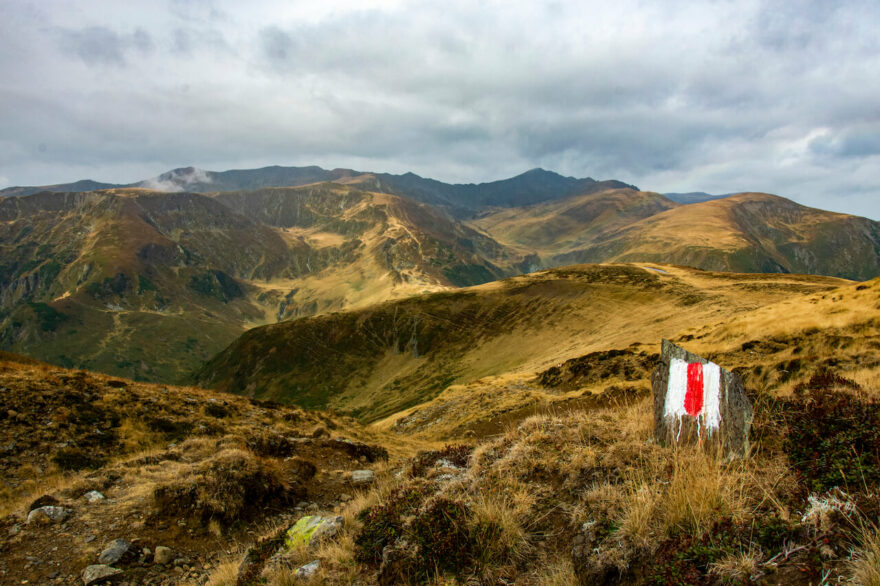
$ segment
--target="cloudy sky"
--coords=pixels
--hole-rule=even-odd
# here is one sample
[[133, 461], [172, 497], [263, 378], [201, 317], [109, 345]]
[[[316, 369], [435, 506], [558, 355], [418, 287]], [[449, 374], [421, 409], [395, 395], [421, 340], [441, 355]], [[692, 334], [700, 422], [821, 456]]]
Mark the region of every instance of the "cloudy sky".
[[154, 0], [147, 2], [37, 0], [0, 0], [0, 186], [57, 183], [84, 178], [131, 183], [188, 164], [212, 170], [270, 165], [315, 165], [393, 172], [409, 171], [451, 182], [485, 181], [511, 176], [538, 166], [568, 175], [619, 179], [653, 191], [768, 191], [809, 205], [880, 218], [880, 4], [876, 0], [580, 1], [445, 0], [441, 2], [343, 0], [271, 1]]

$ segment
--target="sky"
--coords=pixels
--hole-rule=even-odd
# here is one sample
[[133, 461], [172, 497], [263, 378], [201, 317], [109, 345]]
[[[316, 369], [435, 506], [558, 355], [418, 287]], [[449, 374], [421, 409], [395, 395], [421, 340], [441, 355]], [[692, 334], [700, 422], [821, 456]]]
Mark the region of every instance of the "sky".
[[807, 205], [880, 219], [880, 4], [876, 0], [586, 1], [445, 0], [441, 2], [394, 0], [248, 1], [176, 0], [128, 1], [0, 0], [0, 186], [53, 184], [85, 178], [128, 184], [184, 165], [217, 171], [273, 165], [315, 165], [397, 173], [408, 171], [449, 182], [478, 182], [506, 178], [538, 166], [570, 176], [621, 180], [651, 191], [724, 193], [756, 190], [778, 194]]

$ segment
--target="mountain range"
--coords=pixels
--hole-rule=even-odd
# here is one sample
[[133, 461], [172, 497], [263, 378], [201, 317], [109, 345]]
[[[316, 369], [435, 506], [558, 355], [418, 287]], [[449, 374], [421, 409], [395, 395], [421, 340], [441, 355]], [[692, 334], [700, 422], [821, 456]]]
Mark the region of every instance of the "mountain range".
[[360, 185], [365, 189], [406, 196], [415, 200], [447, 208], [458, 215], [466, 215], [487, 206], [520, 206], [580, 194], [615, 188], [638, 188], [615, 180], [599, 181], [589, 178], [566, 177], [544, 169], [534, 169], [513, 178], [480, 184], [450, 184], [408, 173], [400, 175], [356, 171], [349, 169], [326, 170], [316, 166], [296, 167], [272, 166], [256, 169], [217, 172], [188, 167], [175, 169], [153, 178], [129, 184], [113, 184], [84, 180], [72, 183], [46, 186], [12, 187], [0, 190], [0, 196], [24, 196], [46, 191], [59, 192], [77, 192], [116, 188], [140, 188], [170, 192], [184, 191], [198, 193], [251, 190], [273, 187], [293, 187], [324, 182]]
[[248, 329], [280, 321], [366, 309], [379, 303], [477, 285], [529, 272], [584, 263], [674, 263], [711, 271], [799, 273], [865, 280], [880, 274], [880, 224], [867, 219], [808, 208], [771, 194], [745, 193], [688, 204], [614, 180], [576, 179], [537, 169], [509, 179], [481, 184], [451, 185], [409, 174], [397, 175], [304, 167], [269, 167], [216, 173], [184, 167], [127, 188], [87, 182], [39, 188], [9, 188], [0, 203], [0, 348], [70, 367], [88, 368], [141, 380], [182, 381]]

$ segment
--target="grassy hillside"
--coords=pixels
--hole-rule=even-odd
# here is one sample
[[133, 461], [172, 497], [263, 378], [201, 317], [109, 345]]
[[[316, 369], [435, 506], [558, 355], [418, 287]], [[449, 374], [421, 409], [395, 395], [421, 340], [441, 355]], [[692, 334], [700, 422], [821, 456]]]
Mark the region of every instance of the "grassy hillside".
[[452, 384], [465, 384], [490, 375], [534, 372], [587, 352], [627, 346], [671, 336], [691, 323], [704, 323], [720, 315], [732, 315], [792, 296], [828, 290], [843, 283], [838, 279], [802, 276], [710, 273], [674, 266], [596, 265], [553, 270], [453, 292], [436, 293], [388, 303], [365, 309], [308, 318], [252, 329], [208, 363], [196, 375], [198, 385], [316, 408], [333, 408], [372, 421], [433, 398]]
[[555, 201], [522, 208], [505, 209], [486, 214], [474, 221], [474, 224], [503, 243], [523, 249], [535, 251], [543, 257], [558, 255], [587, 246], [619, 231], [638, 221], [675, 207], [675, 203], [659, 194], [636, 191], [632, 189], [617, 189], [577, 195], [560, 201]]
[[588, 262], [663, 262], [687, 265], [707, 270], [741, 272], [779, 272], [829, 275], [859, 280], [872, 278], [880, 274], [880, 224], [869, 219], [805, 207], [783, 198], [766, 194], [748, 193], [687, 205], [678, 204], [659, 194], [620, 189], [578, 196], [528, 207], [492, 211], [472, 221], [488, 235], [525, 255], [532, 254], [535, 266], [553, 267]]
[[0, 214], [0, 347], [61, 365], [94, 369], [144, 380], [175, 381], [205, 361], [249, 327], [291, 317], [356, 307], [413, 294], [490, 281], [515, 270], [515, 261], [496, 242], [423, 205], [394, 196], [366, 192], [354, 187], [334, 184], [207, 196], [189, 193], [159, 193], [133, 188], [83, 193], [44, 193], [1, 200]]
[[581, 249], [553, 255], [549, 262], [553, 265], [581, 262], [636, 261], [671, 262], [705, 269], [744, 272], [782, 272], [831, 275], [858, 280], [870, 279], [880, 274], [880, 224], [864, 218], [809, 208], [776, 196], [757, 193], [745, 193], [722, 199], [673, 208], [632, 224], [612, 234], [607, 234]]

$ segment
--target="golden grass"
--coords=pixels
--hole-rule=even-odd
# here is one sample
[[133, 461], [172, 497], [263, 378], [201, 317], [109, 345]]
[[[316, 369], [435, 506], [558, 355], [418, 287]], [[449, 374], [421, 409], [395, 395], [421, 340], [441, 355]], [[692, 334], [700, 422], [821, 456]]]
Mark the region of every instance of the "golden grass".
[[743, 519], [752, 512], [746, 497], [748, 478], [744, 473], [742, 462], [726, 463], [700, 449], [681, 448], [672, 450], [673, 462], [673, 471], [663, 499], [662, 521], [666, 534], [676, 529], [693, 534], [699, 534], [710, 529], [715, 522], [723, 518]]
[[222, 562], [212, 571], [208, 580], [204, 586], [234, 586], [237, 584], [238, 570], [240, 564], [240, 560], [228, 560]]
[[880, 533], [874, 528], [870, 528], [863, 525], [859, 528], [858, 535], [860, 545], [849, 564], [853, 583], [862, 586], [880, 586]]

